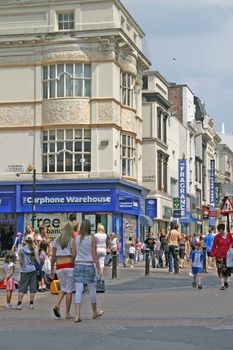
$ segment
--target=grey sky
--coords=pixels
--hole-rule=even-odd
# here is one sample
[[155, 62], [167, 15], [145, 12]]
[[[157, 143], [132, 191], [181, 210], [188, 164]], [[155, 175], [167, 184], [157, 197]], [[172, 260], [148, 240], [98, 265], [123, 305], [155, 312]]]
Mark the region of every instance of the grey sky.
[[226, 132], [233, 132], [233, 0], [120, 0], [140, 26], [146, 35], [146, 39], [149, 52], [149, 58], [152, 64], [152, 69], [157, 70], [170, 82], [183, 83], [188, 85], [195, 95], [199, 97], [206, 105], [207, 112], [214, 121], [216, 131], [220, 131], [221, 122], [225, 122], [225, 128]]

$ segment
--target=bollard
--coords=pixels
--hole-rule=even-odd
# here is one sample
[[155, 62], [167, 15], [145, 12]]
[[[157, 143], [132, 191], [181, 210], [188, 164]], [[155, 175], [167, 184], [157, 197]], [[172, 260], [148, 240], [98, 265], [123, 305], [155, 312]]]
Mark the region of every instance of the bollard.
[[117, 278], [117, 251], [112, 251], [112, 279]]
[[179, 247], [175, 247], [174, 250], [174, 270], [175, 274], [179, 273]]
[[207, 260], [206, 247], [204, 247], [202, 248], [203, 254], [203, 273], [208, 273], [207, 270]]
[[149, 249], [145, 249], [144, 251], [145, 257], [145, 276], [149, 275], [150, 273], [150, 259], [149, 255], [150, 251]]

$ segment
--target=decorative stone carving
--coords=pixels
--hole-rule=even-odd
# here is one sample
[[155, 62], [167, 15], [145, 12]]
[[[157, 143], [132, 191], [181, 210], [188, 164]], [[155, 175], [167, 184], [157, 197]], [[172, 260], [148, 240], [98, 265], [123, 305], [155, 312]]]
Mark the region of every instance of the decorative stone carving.
[[24, 126], [32, 126], [34, 121], [34, 105], [32, 104], [13, 104], [13, 105], [6, 106], [8, 105], [1, 106], [0, 104], [0, 127], [5, 127]]
[[124, 72], [127, 72], [135, 76], [137, 75], [137, 63], [135, 57], [132, 57], [134, 56], [124, 54], [121, 52], [118, 59], [118, 62], [121, 68]]
[[43, 56], [43, 61], [60, 61], [58, 60], [67, 61], [86, 61], [90, 59], [87, 54], [83, 51], [80, 50], [76, 51], [71, 51], [53, 52], [48, 53], [44, 55]]
[[135, 132], [133, 133], [137, 134], [137, 126], [135, 114], [134, 112], [126, 109], [122, 109], [122, 115], [121, 113], [122, 121], [122, 129], [126, 131]]
[[42, 121], [43, 125], [56, 124], [67, 124], [65, 123], [72, 124], [90, 124], [90, 104], [89, 100], [81, 99], [73, 100], [75, 99], [67, 99], [65, 100], [58, 100], [44, 101], [42, 104]]
[[104, 102], [97, 102], [98, 118], [98, 122], [101, 123], [112, 123], [119, 124], [120, 122], [120, 106], [118, 105], [113, 101], [106, 101]]

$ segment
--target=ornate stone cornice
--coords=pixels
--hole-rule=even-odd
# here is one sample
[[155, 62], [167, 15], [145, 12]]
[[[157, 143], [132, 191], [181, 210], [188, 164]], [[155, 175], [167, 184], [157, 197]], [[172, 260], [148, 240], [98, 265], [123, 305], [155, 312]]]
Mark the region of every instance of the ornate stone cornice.
[[35, 109], [33, 104], [16, 104], [12, 105], [0, 105], [0, 126], [3, 127], [27, 126], [33, 126]]

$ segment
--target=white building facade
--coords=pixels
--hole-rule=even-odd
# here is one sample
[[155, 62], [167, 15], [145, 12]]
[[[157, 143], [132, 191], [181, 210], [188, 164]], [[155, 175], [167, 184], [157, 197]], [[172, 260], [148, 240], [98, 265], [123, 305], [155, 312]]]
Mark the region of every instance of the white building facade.
[[[7, 230], [22, 231], [27, 221], [37, 229], [40, 223], [48, 223], [52, 238], [59, 232], [61, 225], [70, 215], [80, 222], [84, 218], [90, 218], [94, 231], [99, 220], [105, 225], [108, 232], [116, 231], [122, 243], [127, 235], [138, 235], [141, 215], [145, 215], [144, 206], [145, 190], [142, 185], [142, 136], [141, 89], [143, 72], [148, 69], [150, 64], [142, 51], [143, 32], [119, 1], [108, 0], [48, 1], [31, 0], [18, 2], [8, 0], [0, 2], [0, 138], [2, 147], [0, 167], [1, 204], [2, 220], [9, 216]], [[32, 193], [32, 181], [30, 173], [31, 169], [36, 169], [36, 192]], [[31, 202], [35, 202], [34, 211]]]

